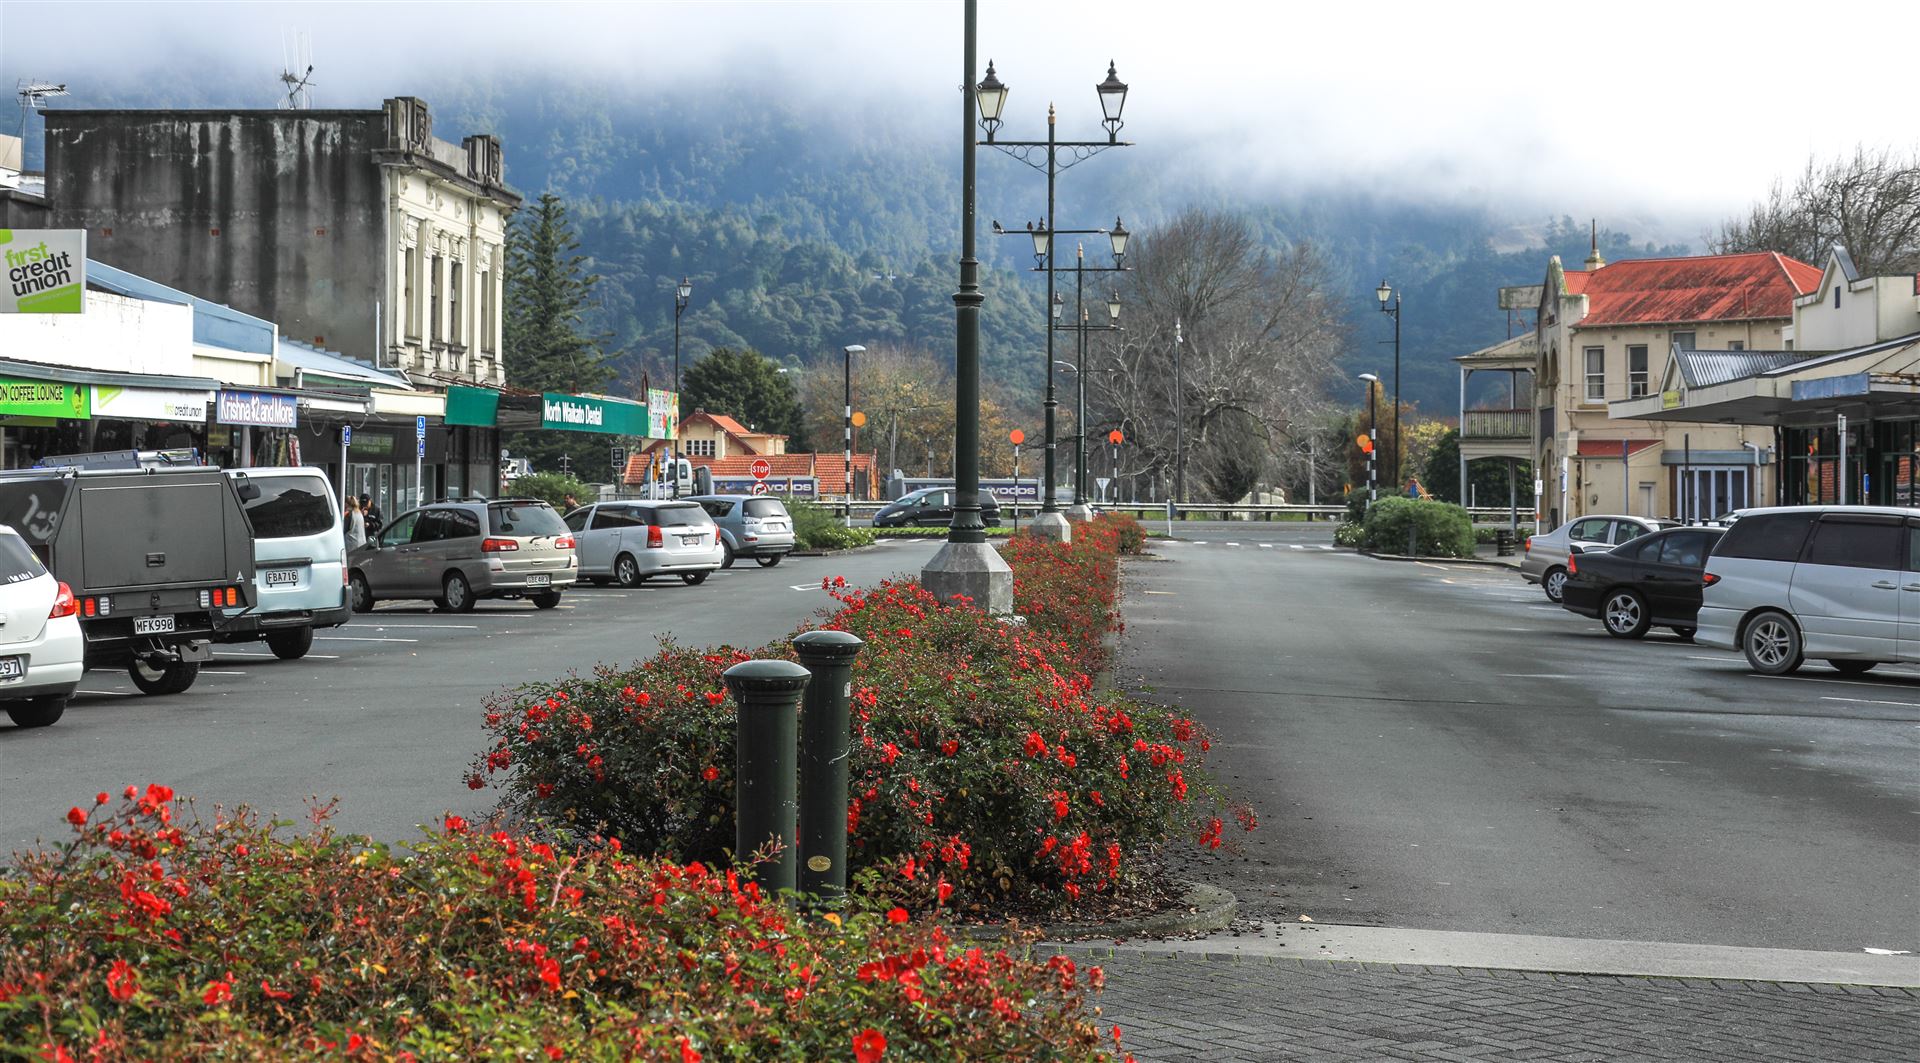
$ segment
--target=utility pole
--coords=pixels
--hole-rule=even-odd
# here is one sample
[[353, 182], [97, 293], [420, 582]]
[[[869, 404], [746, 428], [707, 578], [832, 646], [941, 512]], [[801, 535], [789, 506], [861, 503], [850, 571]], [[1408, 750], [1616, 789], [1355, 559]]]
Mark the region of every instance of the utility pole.
[[1184, 431], [1183, 396], [1180, 355], [1183, 344], [1182, 322], [1176, 318], [1176, 339], [1173, 355], [1175, 394], [1175, 436], [1176, 458], [1174, 502], [1177, 506], [1185, 502], [1183, 437]]

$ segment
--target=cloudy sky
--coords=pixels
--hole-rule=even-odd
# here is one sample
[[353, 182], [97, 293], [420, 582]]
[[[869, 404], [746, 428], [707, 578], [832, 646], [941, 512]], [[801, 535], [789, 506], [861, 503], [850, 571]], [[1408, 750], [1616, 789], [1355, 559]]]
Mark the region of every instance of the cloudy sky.
[[[1730, 213], [1763, 192], [1775, 175], [1862, 142], [1911, 149], [1920, 135], [1911, 70], [1919, 17], [1911, 3], [1848, 3], [1844, 18], [1765, 0], [1584, 4], [1321, 2], [981, 0], [981, 60], [992, 57], [1012, 90], [1009, 134], [1042, 135], [1046, 102], [1060, 103], [1062, 137], [1098, 134], [1093, 87], [1112, 58], [1132, 87], [1126, 135], [1223, 180], [1279, 186], [1315, 183], [1598, 214], [1661, 218], [1679, 230]], [[823, 109], [880, 103], [903, 120], [945, 136], [961, 75], [959, 0], [588, 3], [481, 2], [437, 3], [48, 3], [0, 0], [0, 77], [66, 81], [82, 96], [89, 81], [138, 74], [156, 84], [183, 83], [208, 70], [260, 74], [261, 98], [231, 104], [269, 105], [289, 36], [305, 32], [317, 70], [316, 106], [360, 106], [409, 90], [409, 72], [468, 75], [491, 68], [597, 76], [630, 91], [694, 90], [718, 80], [759, 84]]]

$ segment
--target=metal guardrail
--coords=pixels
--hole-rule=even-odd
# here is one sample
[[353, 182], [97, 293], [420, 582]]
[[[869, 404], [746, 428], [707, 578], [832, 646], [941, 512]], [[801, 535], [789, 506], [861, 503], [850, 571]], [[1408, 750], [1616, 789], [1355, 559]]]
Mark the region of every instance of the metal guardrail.
[[[1179, 507], [1179, 519], [1255, 520], [1268, 521], [1298, 518], [1309, 520], [1339, 520], [1346, 514], [1346, 505], [1247, 504], [1188, 503]], [[1096, 511], [1128, 513], [1142, 520], [1165, 520], [1168, 516], [1167, 504], [1160, 503], [1096, 505]], [[1506, 507], [1473, 507], [1468, 509], [1470, 519], [1477, 523], [1507, 523], [1511, 511]], [[1040, 510], [1040, 504], [1027, 502], [1001, 502], [999, 508], [1004, 518], [1017, 511], [1024, 520]], [[890, 503], [883, 501], [854, 500], [851, 512], [856, 518], [869, 518]], [[829, 497], [818, 500], [818, 504], [837, 514], [847, 508], [844, 500]], [[1532, 523], [1532, 513], [1523, 509], [1520, 514], [1521, 522]]]

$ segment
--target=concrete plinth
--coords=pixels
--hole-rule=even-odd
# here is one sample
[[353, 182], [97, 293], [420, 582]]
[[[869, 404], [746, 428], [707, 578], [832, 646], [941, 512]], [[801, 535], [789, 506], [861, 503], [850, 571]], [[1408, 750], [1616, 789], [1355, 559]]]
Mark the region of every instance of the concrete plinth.
[[1068, 521], [1087, 521], [1093, 519], [1094, 514], [1091, 505], [1076, 503], [1065, 510]]
[[977, 607], [994, 616], [1010, 615], [1013, 610], [1012, 574], [1009, 566], [996, 549], [985, 543], [948, 543], [942, 546], [921, 572], [921, 583], [944, 602], [963, 594]]
[[1039, 538], [1070, 543], [1072, 535], [1070, 525], [1063, 511], [1056, 510], [1051, 512], [1041, 512], [1034, 518], [1029, 527], [1032, 534]]

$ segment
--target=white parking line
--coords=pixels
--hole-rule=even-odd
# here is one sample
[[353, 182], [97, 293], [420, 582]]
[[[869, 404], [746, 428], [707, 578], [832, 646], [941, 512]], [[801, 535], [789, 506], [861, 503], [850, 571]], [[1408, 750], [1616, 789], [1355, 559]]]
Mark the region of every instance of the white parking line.
[[1920, 703], [1865, 699], [1828, 696], [1822, 696], [1820, 700], [1875, 705], [1920, 708]]
[[819, 584], [802, 584], [800, 585], [789, 585], [789, 589], [797, 591], [804, 591], [821, 589]]
[[390, 643], [417, 643], [421, 640], [410, 638], [395, 638], [352, 636], [315, 636], [315, 641], [344, 641]]
[[1259, 547], [1263, 549], [1272, 549], [1275, 544], [1269, 543], [1259, 543]]
[[135, 692], [123, 691], [79, 689], [75, 692], [80, 694], [114, 696], [135, 696]]
[[468, 624], [400, 624], [381, 623], [368, 625], [376, 630], [399, 629], [461, 629], [478, 630], [482, 625]]
[[245, 676], [247, 672], [236, 670], [219, 670], [203, 668], [197, 674], [204, 675]]
[[1235, 542], [1227, 542], [1223, 545], [1230, 547], [1239, 547], [1241, 543]]
[[1317, 547], [1324, 551], [1332, 551], [1336, 549], [1334, 546], [1322, 544]]
[[[218, 652], [220, 656], [216, 660], [227, 657], [234, 656], [260, 658], [270, 658], [278, 656], [270, 652], [258, 652], [223, 649]], [[309, 654], [303, 655], [303, 659], [329, 660], [338, 659], [338, 655]]]
[[1304, 550], [1306, 546], [1299, 544], [1289, 544], [1289, 548], [1293, 550]]

